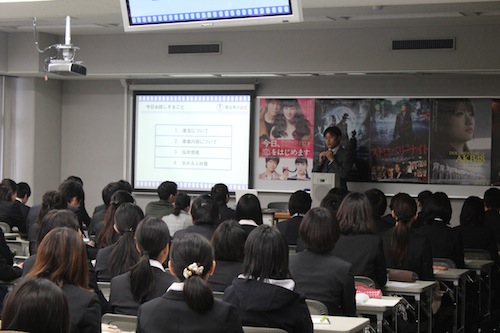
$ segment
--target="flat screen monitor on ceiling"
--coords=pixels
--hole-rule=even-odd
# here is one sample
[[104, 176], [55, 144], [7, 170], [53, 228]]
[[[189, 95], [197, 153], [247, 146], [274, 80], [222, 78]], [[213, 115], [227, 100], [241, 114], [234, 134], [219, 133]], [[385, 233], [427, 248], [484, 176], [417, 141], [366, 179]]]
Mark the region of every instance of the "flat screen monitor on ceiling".
[[228, 0], [224, 1], [194, 0], [173, 1], [169, 0], [120, 0], [125, 32], [151, 31], [169, 29], [197, 29], [236, 26], [259, 25], [298, 22], [302, 21], [302, 11], [301, 0]]

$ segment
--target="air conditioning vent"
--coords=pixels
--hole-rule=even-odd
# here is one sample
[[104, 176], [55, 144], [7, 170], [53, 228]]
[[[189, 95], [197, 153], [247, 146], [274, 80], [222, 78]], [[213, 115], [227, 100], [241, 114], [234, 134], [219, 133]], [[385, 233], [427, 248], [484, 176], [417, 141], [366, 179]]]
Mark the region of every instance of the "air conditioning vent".
[[411, 40], [396, 40], [392, 41], [392, 50], [413, 50], [434, 49], [438, 49], [455, 50], [455, 38], [448, 38], [446, 39], [433, 39]]
[[168, 53], [171, 54], [221, 54], [221, 43], [212, 43], [210, 44], [194, 44], [172, 45], [168, 45]]

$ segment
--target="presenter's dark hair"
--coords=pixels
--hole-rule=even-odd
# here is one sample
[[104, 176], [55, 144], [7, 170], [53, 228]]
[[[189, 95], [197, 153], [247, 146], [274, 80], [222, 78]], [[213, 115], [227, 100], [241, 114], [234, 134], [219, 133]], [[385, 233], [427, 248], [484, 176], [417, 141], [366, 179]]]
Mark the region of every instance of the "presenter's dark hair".
[[407, 254], [407, 250], [409, 239], [410, 225], [413, 221], [417, 213], [417, 205], [414, 199], [410, 197], [407, 193], [398, 193], [393, 197], [392, 204], [392, 208], [396, 222], [396, 224], [392, 231], [391, 238], [390, 253], [396, 265], [401, 266]]
[[207, 194], [203, 194], [196, 198], [193, 202], [191, 208], [191, 213], [193, 220], [193, 224], [197, 225], [202, 224], [211, 224], [215, 225], [219, 219], [219, 210], [217, 205], [214, 200], [211, 196]]
[[175, 196], [177, 193], [177, 184], [174, 182], [168, 181], [164, 181], [166, 182], [161, 183], [157, 190], [158, 195], [161, 200], [163, 200], [167, 201], [171, 194]]
[[25, 278], [18, 284], [14, 288], [8, 295], [4, 304], [1, 318], [2, 330], [11, 330], [35, 333], [70, 333], [70, 327], [69, 310], [66, 297], [62, 289], [49, 280], [42, 278]]
[[[170, 264], [174, 274], [180, 282], [184, 282], [183, 292], [184, 298], [189, 307], [195, 311], [201, 313], [206, 312], [212, 308], [214, 300], [212, 291], [205, 280], [205, 277], [209, 272], [213, 264], [214, 256], [212, 247], [209, 241], [204, 237], [196, 233], [187, 233], [173, 240], [170, 255]], [[198, 266], [203, 266], [203, 271], [200, 275], [194, 274], [186, 278], [183, 273], [189, 266], [195, 262]]]
[[340, 138], [342, 135], [342, 133], [340, 129], [336, 126], [331, 126], [327, 128], [326, 128], [323, 134], [324, 138], [326, 135], [327, 134], [329, 134], [336, 137]]
[[337, 212], [337, 218], [339, 221], [340, 232], [344, 233], [365, 234], [374, 232], [373, 212], [369, 201], [365, 194], [356, 192], [352, 192], [345, 197], [341, 203]]
[[191, 200], [188, 194], [184, 193], [178, 193], [175, 200], [174, 207], [175, 205], [173, 214], [176, 216], [179, 216], [180, 212], [190, 206]]
[[23, 198], [27, 195], [28, 199], [31, 195], [31, 189], [29, 185], [25, 182], [21, 182], [17, 184], [18, 188], [17, 189], [17, 197], [19, 198]]
[[243, 262], [244, 254], [244, 246], [247, 235], [244, 229], [239, 225], [237, 221], [231, 219], [223, 222], [218, 226], [213, 235], [211, 241], [214, 251], [215, 259], [218, 260], [236, 262]]
[[226, 200], [229, 195], [229, 191], [227, 185], [226, 185], [222, 183], [218, 183], [213, 186], [211, 190], [211, 195], [219, 206], [220, 205], [226, 204]]
[[375, 217], [379, 217], [383, 215], [385, 212], [387, 208], [387, 202], [385, 194], [381, 191], [378, 189], [374, 188], [366, 191], [365, 194], [367, 197], [372, 207], [373, 212]]
[[262, 211], [260, 203], [258, 197], [251, 193], [247, 193], [240, 197], [237, 204], [235, 211], [235, 218], [239, 221], [243, 219], [250, 219], [254, 221], [258, 225], [263, 225]]
[[484, 224], [485, 215], [484, 206], [483, 200], [476, 196], [469, 196], [464, 202], [461, 210], [460, 217], [460, 225], [475, 225], [479, 226]]
[[245, 244], [245, 254], [243, 272], [245, 276], [262, 280], [267, 279], [285, 278], [290, 276], [288, 267], [289, 259], [289, 251], [287, 241], [279, 230], [275, 227], [267, 225], [261, 225], [251, 231]]
[[442, 220], [443, 223], [447, 224], [451, 221], [452, 209], [450, 201], [446, 193], [442, 192], [434, 192], [431, 196], [423, 208], [422, 212], [424, 219], [425, 223], [432, 223], [438, 219]]
[[497, 187], [493, 187], [488, 189], [487, 189], [484, 194], [484, 198], [483, 198], [485, 206], [488, 209], [500, 209], [500, 189], [496, 188]]
[[141, 256], [139, 260], [131, 269], [130, 276], [131, 290], [134, 297], [135, 301], [141, 304], [145, 301], [147, 297], [155, 288], [155, 284], [154, 271], [149, 262], [150, 259], [157, 260], [161, 253], [170, 242], [170, 233], [168, 227], [164, 221], [155, 217], [147, 217], [140, 222], [136, 230], [135, 236], [137, 245], [141, 252]]
[[322, 200], [321, 199], [320, 207], [329, 208], [332, 213], [335, 217], [337, 212], [342, 201], [348, 193], [348, 191], [344, 189], [336, 188], [332, 188]]
[[311, 208], [312, 200], [310, 194], [302, 190], [298, 190], [291, 195], [288, 204], [289, 213], [292, 215], [295, 214], [304, 214]]
[[124, 190], [118, 190], [111, 195], [111, 200], [110, 204], [105, 213], [103, 225], [102, 229], [97, 236], [97, 245], [99, 248], [103, 248], [112, 244], [112, 240], [114, 232], [115, 214], [116, 211], [119, 206], [125, 203], [135, 203], [134, 199], [130, 193]]
[[62, 209], [58, 210], [52, 210], [47, 213], [43, 218], [41, 222], [39, 230], [38, 229], [37, 245], [41, 243], [46, 234], [52, 230], [58, 227], [67, 227], [79, 232], [80, 226], [78, 220], [74, 213], [66, 209]]
[[114, 216], [114, 224], [120, 235], [120, 237], [116, 243], [109, 257], [109, 270], [112, 276], [116, 276], [126, 272], [139, 261], [140, 257], [135, 245], [135, 232], [139, 223], [144, 217], [144, 213], [140, 207], [132, 203], [125, 203], [118, 207]]
[[322, 207], [317, 207], [309, 210], [305, 215], [299, 227], [299, 235], [303, 242], [306, 249], [314, 253], [326, 253], [333, 250], [334, 246], [340, 235], [340, 232], [338, 222], [335, 217], [329, 209]]

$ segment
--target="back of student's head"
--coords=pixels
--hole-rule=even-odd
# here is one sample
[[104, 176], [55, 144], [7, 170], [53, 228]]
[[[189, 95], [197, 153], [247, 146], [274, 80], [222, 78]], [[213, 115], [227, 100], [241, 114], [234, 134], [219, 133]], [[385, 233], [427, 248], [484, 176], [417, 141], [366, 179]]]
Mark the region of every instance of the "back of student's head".
[[452, 209], [450, 201], [447, 195], [443, 192], [434, 192], [431, 196], [426, 202], [423, 208], [422, 213], [424, 217], [425, 223], [432, 223], [435, 221], [439, 221], [448, 224], [451, 219]]
[[2, 195], [0, 199], [1, 200], [7, 201], [11, 201], [15, 200], [15, 196], [17, 192], [17, 183], [11, 179], [7, 178], [6, 178], [1, 181], [0, 186], [1, 191]]
[[213, 186], [211, 190], [211, 195], [219, 206], [220, 205], [226, 204], [228, 199], [229, 193], [228, 187], [224, 184], [222, 183], [218, 183]]
[[336, 217], [339, 221], [339, 226], [342, 233], [351, 233], [358, 234], [373, 233], [374, 229], [373, 214], [371, 205], [366, 195], [362, 193], [352, 192], [345, 197], [341, 203]]
[[1, 326], [2, 330], [11, 330], [35, 333], [69, 333], [70, 329], [69, 310], [67, 300], [62, 289], [49, 280], [42, 278], [25, 278], [18, 284], [13, 289], [6, 298], [1, 317], [2, 319]]
[[33, 267], [28, 274], [28, 276], [47, 278], [61, 287], [64, 284], [72, 284], [83, 289], [87, 289], [89, 284], [87, 257], [85, 246], [79, 232], [67, 227], [59, 227], [52, 230], [44, 237], [39, 246], [35, 263]]
[[424, 207], [427, 200], [431, 197], [432, 193], [432, 192], [428, 190], [424, 190], [419, 193], [417, 197], [417, 202], [419, 203], [420, 207]]
[[157, 190], [158, 195], [161, 200], [163, 200], [167, 201], [171, 195], [176, 195], [177, 193], [177, 184], [174, 182], [168, 181], [164, 181], [166, 182], [161, 183]]
[[374, 214], [377, 218], [382, 216], [385, 212], [387, 208], [387, 202], [386, 197], [384, 193], [378, 189], [372, 188], [374, 189], [367, 190], [365, 193], [372, 207], [373, 212]]
[[153, 270], [149, 262], [150, 259], [157, 260], [170, 242], [170, 233], [168, 227], [164, 221], [155, 217], [147, 217], [139, 223], [135, 233], [136, 243], [141, 253], [139, 261], [132, 267], [130, 277], [132, 293], [136, 302], [143, 303], [148, 295], [155, 287], [155, 280]]
[[475, 225], [479, 226], [484, 224], [485, 213], [484, 208], [484, 204], [483, 200], [476, 196], [469, 196], [464, 202], [461, 210], [460, 219], [460, 225]]
[[215, 225], [219, 219], [219, 210], [217, 205], [215, 201], [209, 194], [204, 194], [197, 197], [193, 202], [191, 208], [191, 213], [194, 225], [207, 224], [211, 224]]
[[186, 233], [173, 241], [171, 249], [169, 266], [172, 272], [180, 282], [184, 282], [183, 292], [185, 300], [189, 307], [195, 311], [202, 313], [211, 309], [214, 301], [212, 292], [206, 281], [207, 274], [211, 273], [214, 257], [212, 246], [206, 238], [196, 233]]
[[31, 189], [29, 185], [25, 182], [21, 182], [17, 184], [17, 197], [20, 198], [24, 198], [26, 195], [28, 199], [31, 195]]
[[247, 234], [243, 228], [234, 220], [226, 220], [219, 225], [212, 236], [211, 242], [214, 249], [215, 259], [217, 260], [237, 262], [242, 262], [244, 257], [244, 247]]
[[483, 201], [484, 199], [484, 204], [487, 209], [495, 209], [500, 210], [500, 189], [493, 187], [485, 191]]
[[115, 215], [116, 211], [122, 204], [127, 203], [135, 203], [135, 200], [130, 193], [124, 190], [118, 190], [112, 194], [110, 204], [105, 213], [103, 225], [103, 228], [97, 236], [97, 245], [101, 248], [111, 245], [114, 232], [113, 226], [115, 222]]
[[253, 194], [247, 193], [240, 197], [237, 204], [235, 211], [235, 216], [236, 220], [249, 219], [254, 221], [258, 225], [263, 225], [262, 211], [260, 203], [258, 197]]
[[289, 212], [291, 215], [296, 214], [304, 214], [311, 208], [312, 200], [310, 194], [302, 190], [298, 190], [292, 194], [288, 202]]
[[44, 216], [39, 225], [37, 241], [39, 245], [47, 233], [54, 229], [58, 227], [67, 227], [78, 231], [80, 226], [78, 221], [74, 213], [66, 209], [60, 210], [51, 210]]
[[288, 244], [282, 233], [275, 227], [267, 225], [261, 225], [249, 233], [245, 246], [243, 274], [248, 277], [253, 277], [259, 279], [284, 278], [289, 276], [288, 263], [288, 257], [289, 253]]
[[51, 190], [44, 193], [42, 197], [42, 202], [39, 214], [37, 220], [37, 228], [40, 228], [40, 225], [44, 217], [49, 211], [54, 210], [66, 210], [68, 205], [62, 195], [59, 191]]
[[109, 269], [113, 277], [114, 276], [119, 275], [128, 271], [132, 266], [136, 264], [139, 259], [139, 255], [135, 247], [135, 231], [140, 221], [144, 218], [144, 214], [141, 208], [133, 203], [124, 203], [117, 208], [114, 217], [114, 224], [117, 231], [120, 235], [120, 237], [116, 243], [109, 257]]
[[189, 207], [191, 203], [191, 199], [189, 195], [185, 193], [178, 193], [175, 200], [174, 205], [174, 210], [173, 214], [178, 217], [182, 209], [183, 210], [184, 210]]
[[112, 195], [117, 191], [120, 190], [126, 190], [128, 193], [127, 189], [123, 183], [119, 182], [111, 182], [106, 185], [103, 189], [101, 193], [103, 201], [107, 208], [110, 204]]
[[83, 187], [81, 183], [77, 181], [70, 179], [69, 179], [61, 183], [58, 189], [62, 196], [64, 201], [66, 204], [70, 203], [72, 199], [76, 197], [76, 198], [79, 202], [83, 202], [85, 197]]
[[334, 188], [330, 189], [326, 196], [322, 199], [320, 203], [320, 207], [323, 207], [329, 209], [335, 216], [341, 203], [344, 198], [348, 193], [348, 191], [343, 189], [337, 188]]
[[316, 207], [318, 208], [313, 208], [306, 213], [299, 227], [299, 233], [300, 237], [303, 242], [306, 249], [314, 253], [326, 253], [331, 251], [339, 237], [340, 233], [338, 222], [329, 209], [322, 207]]
[[401, 265], [406, 255], [409, 236], [410, 225], [416, 217], [417, 211], [417, 205], [414, 199], [410, 197], [407, 193], [398, 193], [393, 197], [392, 204], [392, 210], [396, 224], [391, 235], [391, 241], [390, 252], [397, 266]]

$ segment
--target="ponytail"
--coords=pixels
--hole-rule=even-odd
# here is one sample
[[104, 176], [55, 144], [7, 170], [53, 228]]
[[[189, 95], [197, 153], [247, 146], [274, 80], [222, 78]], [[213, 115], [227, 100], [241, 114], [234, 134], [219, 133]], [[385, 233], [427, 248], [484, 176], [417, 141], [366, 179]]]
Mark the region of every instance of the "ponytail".
[[[183, 291], [185, 300], [189, 307], [195, 311], [201, 313], [206, 312], [212, 308], [214, 300], [212, 291], [202, 276], [206, 275], [206, 272], [202, 272], [206, 269], [202, 266], [198, 266], [195, 262], [183, 270], [184, 272], [183, 276], [185, 277]], [[190, 269], [190, 267], [195, 267], [194, 269]], [[191, 272], [190, 276], [187, 272]]]
[[148, 251], [143, 251], [142, 255], [140, 259], [137, 264], [132, 267], [130, 275], [131, 289], [133, 296], [135, 301], [141, 304], [144, 303], [149, 293], [154, 290], [156, 284], [149, 260], [150, 258]]
[[116, 276], [124, 273], [128, 271], [138, 262], [139, 258], [139, 254], [135, 247], [134, 235], [133, 231], [127, 231], [122, 235], [116, 243], [110, 255], [109, 260], [109, 270], [112, 276]]
[[393, 199], [391, 203], [394, 215], [397, 223], [392, 232], [391, 239], [390, 253], [396, 265], [397, 266], [401, 266], [407, 253], [408, 243], [409, 239], [410, 225], [416, 215], [417, 207], [416, 203], [407, 193], [398, 193]]

